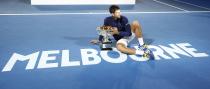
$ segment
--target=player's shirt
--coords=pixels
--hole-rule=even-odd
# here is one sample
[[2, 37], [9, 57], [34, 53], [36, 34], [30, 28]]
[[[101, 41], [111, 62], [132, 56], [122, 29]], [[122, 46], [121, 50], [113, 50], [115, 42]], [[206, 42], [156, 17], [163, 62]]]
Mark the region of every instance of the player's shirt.
[[[116, 41], [117, 41], [122, 38], [127, 36], [131, 36], [131, 28], [129, 22], [128, 24], [128, 20], [125, 16], [121, 16], [121, 18], [117, 19], [115, 19], [111, 16], [107, 17], [104, 19], [104, 26], [108, 26], [117, 27], [117, 28], [119, 32], [119, 33], [117, 36], [116, 34], [114, 35], [113, 36]], [[99, 40], [102, 41], [103, 37], [101, 36], [99, 36]]]

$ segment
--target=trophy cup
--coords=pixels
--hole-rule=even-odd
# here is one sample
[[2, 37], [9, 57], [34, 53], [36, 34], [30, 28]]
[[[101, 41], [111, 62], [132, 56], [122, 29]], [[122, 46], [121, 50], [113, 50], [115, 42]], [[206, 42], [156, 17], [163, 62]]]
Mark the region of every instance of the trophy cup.
[[98, 27], [97, 29], [99, 33], [99, 35], [102, 35], [103, 36], [102, 43], [101, 41], [100, 46], [101, 50], [112, 50], [112, 43], [110, 39], [110, 36], [113, 36], [110, 34], [112, 27], [110, 26], [100, 26], [102, 27]]

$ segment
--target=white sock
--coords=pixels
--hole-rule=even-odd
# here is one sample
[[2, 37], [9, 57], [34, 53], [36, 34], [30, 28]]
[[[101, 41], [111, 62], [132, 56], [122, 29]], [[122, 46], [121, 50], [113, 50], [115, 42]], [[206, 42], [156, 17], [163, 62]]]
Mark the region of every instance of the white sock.
[[135, 53], [137, 55], [143, 55], [144, 53], [144, 51], [140, 50], [136, 50]]
[[144, 43], [142, 36], [141, 38], [138, 38], [138, 40], [141, 47]]

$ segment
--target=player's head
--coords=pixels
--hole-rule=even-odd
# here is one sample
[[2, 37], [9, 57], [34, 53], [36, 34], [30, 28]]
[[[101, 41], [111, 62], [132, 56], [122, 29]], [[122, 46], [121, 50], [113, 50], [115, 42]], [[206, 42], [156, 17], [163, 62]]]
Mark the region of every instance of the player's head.
[[109, 7], [109, 11], [112, 16], [116, 18], [120, 18], [120, 7], [116, 5], [112, 5]]

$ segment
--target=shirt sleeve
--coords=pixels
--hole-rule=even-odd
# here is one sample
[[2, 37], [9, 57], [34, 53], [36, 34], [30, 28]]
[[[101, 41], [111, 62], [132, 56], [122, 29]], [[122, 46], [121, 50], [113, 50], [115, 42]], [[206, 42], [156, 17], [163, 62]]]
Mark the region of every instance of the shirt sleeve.
[[129, 22], [128, 24], [128, 19], [125, 17], [123, 17], [122, 22], [123, 26], [122, 26], [124, 30], [125, 28], [125, 31], [120, 31], [119, 35], [122, 36], [131, 36], [131, 28]]
[[109, 24], [108, 19], [106, 17], [104, 20], [104, 26], [108, 26]]

